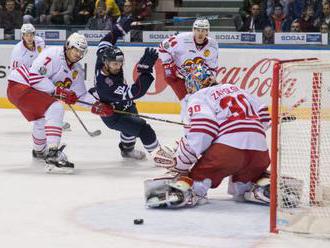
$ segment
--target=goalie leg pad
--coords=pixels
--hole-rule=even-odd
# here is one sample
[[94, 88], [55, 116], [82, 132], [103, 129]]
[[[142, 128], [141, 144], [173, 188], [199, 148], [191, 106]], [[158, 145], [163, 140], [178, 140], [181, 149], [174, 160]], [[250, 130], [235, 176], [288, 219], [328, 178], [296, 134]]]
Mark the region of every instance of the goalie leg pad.
[[[282, 208], [295, 208], [299, 206], [303, 188], [303, 181], [292, 177], [282, 176], [279, 180], [280, 192], [279, 197], [280, 195], [279, 201]], [[270, 204], [270, 181], [269, 177], [263, 177], [257, 181], [257, 183], [253, 185], [252, 189], [244, 194], [244, 198], [246, 201], [264, 204]]]
[[152, 208], [171, 208], [192, 207], [196, 205], [202, 198], [204, 199], [206, 197], [201, 197], [196, 195], [192, 188], [192, 179], [185, 177], [181, 177], [178, 179], [171, 179], [153, 180], [153, 179], [145, 181], [145, 190], [146, 206]]

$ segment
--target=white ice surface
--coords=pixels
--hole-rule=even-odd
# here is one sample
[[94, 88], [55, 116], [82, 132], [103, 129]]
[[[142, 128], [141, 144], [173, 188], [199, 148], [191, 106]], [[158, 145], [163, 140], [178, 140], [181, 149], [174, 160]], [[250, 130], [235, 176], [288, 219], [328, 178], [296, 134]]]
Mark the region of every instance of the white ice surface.
[[[90, 130], [102, 129], [103, 135], [93, 138], [87, 136], [71, 112], [67, 112], [65, 119], [70, 122], [73, 131], [64, 133], [63, 142], [68, 145], [65, 151], [76, 166], [76, 173], [72, 175], [48, 175], [43, 172], [43, 164], [31, 160], [31, 125], [25, 121], [17, 110], [1, 110], [0, 116], [0, 247], [19, 248], [76, 248], [141, 247], [145, 248], [200, 247], [222, 247], [239, 248], [252, 247], [265, 248], [276, 247], [283, 248], [287, 247], [330, 248], [330, 240], [305, 237], [289, 234], [269, 235], [268, 230], [269, 216], [268, 207], [234, 202], [226, 193], [226, 182], [219, 188], [210, 192], [210, 202], [206, 205], [193, 209], [171, 210], [152, 210], [144, 208], [143, 193], [143, 179], [161, 174], [164, 170], [153, 168], [151, 160], [139, 162], [121, 159], [118, 147], [118, 132], [107, 129], [97, 117], [87, 112], [78, 112]], [[180, 126], [151, 121], [162, 144], [170, 144], [181, 135]], [[144, 225], [138, 225], [132, 223], [135, 218], [144, 218]], [[176, 115], [162, 115], [156, 117], [178, 120]], [[138, 148], [142, 147], [138, 141]]]

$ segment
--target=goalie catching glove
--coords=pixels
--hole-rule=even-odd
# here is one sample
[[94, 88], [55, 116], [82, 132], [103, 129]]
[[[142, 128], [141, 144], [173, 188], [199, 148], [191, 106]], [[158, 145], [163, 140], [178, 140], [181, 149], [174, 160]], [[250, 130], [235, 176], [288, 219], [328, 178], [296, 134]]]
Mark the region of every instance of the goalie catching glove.
[[153, 160], [156, 167], [160, 167], [168, 169], [170, 168], [174, 168], [176, 165], [176, 155], [175, 153], [170, 147], [166, 146], [158, 146], [152, 153], [151, 155]]
[[113, 106], [97, 101], [92, 105], [91, 112], [98, 115], [102, 117], [106, 117], [111, 116], [114, 112]]
[[71, 90], [67, 89], [66, 88], [57, 86], [55, 89], [54, 95], [57, 99], [61, 100], [67, 104], [75, 104], [77, 102], [78, 98], [75, 92]]

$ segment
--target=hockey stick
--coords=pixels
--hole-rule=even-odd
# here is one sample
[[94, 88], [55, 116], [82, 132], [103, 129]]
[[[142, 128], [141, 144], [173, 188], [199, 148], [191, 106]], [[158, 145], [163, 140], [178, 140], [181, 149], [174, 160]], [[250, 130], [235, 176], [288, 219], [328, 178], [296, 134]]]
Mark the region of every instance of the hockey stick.
[[[100, 135], [101, 134], [101, 130], [96, 130], [92, 132], [88, 130], [86, 126], [78, 115], [77, 113], [69, 103], [68, 105], [69, 107], [72, 111], [84, 129], [86, 131], [90, 137], [95, 137]], [[86, 104], [88, 103], [83, 102]]]
[[281, 121], [282, 123], [285, 122], [295, 121], [298, 118], [294, 115], [290, 114], [293, 110], [297, 108], [306, 101], [306, 98], [302, 98], [300, 99], [286, 111], [287, 112], [282, 113], [281, 117]]
[[148, 116], [134, 113], [132, 113], [124, 111], [114, 110], [115, 113], [125, 114], [138, 117], [142, 117], [141, 118], [153, 120], [167, 123], [175, 124], [184, 126], [185, 124], [181, 122], [178, 122], [164, 119], [153, 117]]
[[145, 26], [152, 25], [171, 24], [176, 24], [188, 22], [192, 22], [196, 20], [197, 18], [199, 19], [204, 18], [202, 19], [213, 20], [224, 20], [233, 19], [233, 16], [231, 15], [222, 16], [218, 15], [211, 15], [209, 16], [189, 17], [174, 17], [170, 19], [157, 20], [149, 21], [136, 21], [131, 23], [131, 26]]
[[[124, 114], [134, 116], [152, 120], [163, 122], [174, 124], [180, 125], [184, 126], [185, 124], [181, 122], [178, 122], [164, 119], [148, 116], [134, 113], [123, 111], [118, 110], [114, 109], [114, 113]], [[80, 100], [76, 101], [78, 102], [87, 105], [92, 106], [93, 104]], [[99, 131], [98, 129], [97, 131]]]

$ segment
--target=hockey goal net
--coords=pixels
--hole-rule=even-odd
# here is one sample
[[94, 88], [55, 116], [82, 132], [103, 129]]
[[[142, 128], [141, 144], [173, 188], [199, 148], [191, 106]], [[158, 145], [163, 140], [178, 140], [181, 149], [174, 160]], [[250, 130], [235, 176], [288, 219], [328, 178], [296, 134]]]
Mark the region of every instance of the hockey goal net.
[[285, 231], [330, 236], [330, 230], [330, 61], [322, 61], [315, 59], [297, 59], [277, 62], [274, 66], [272, 93], [272, 131], [271, 154], [271, 203], [270, 224], [271, 232]]

